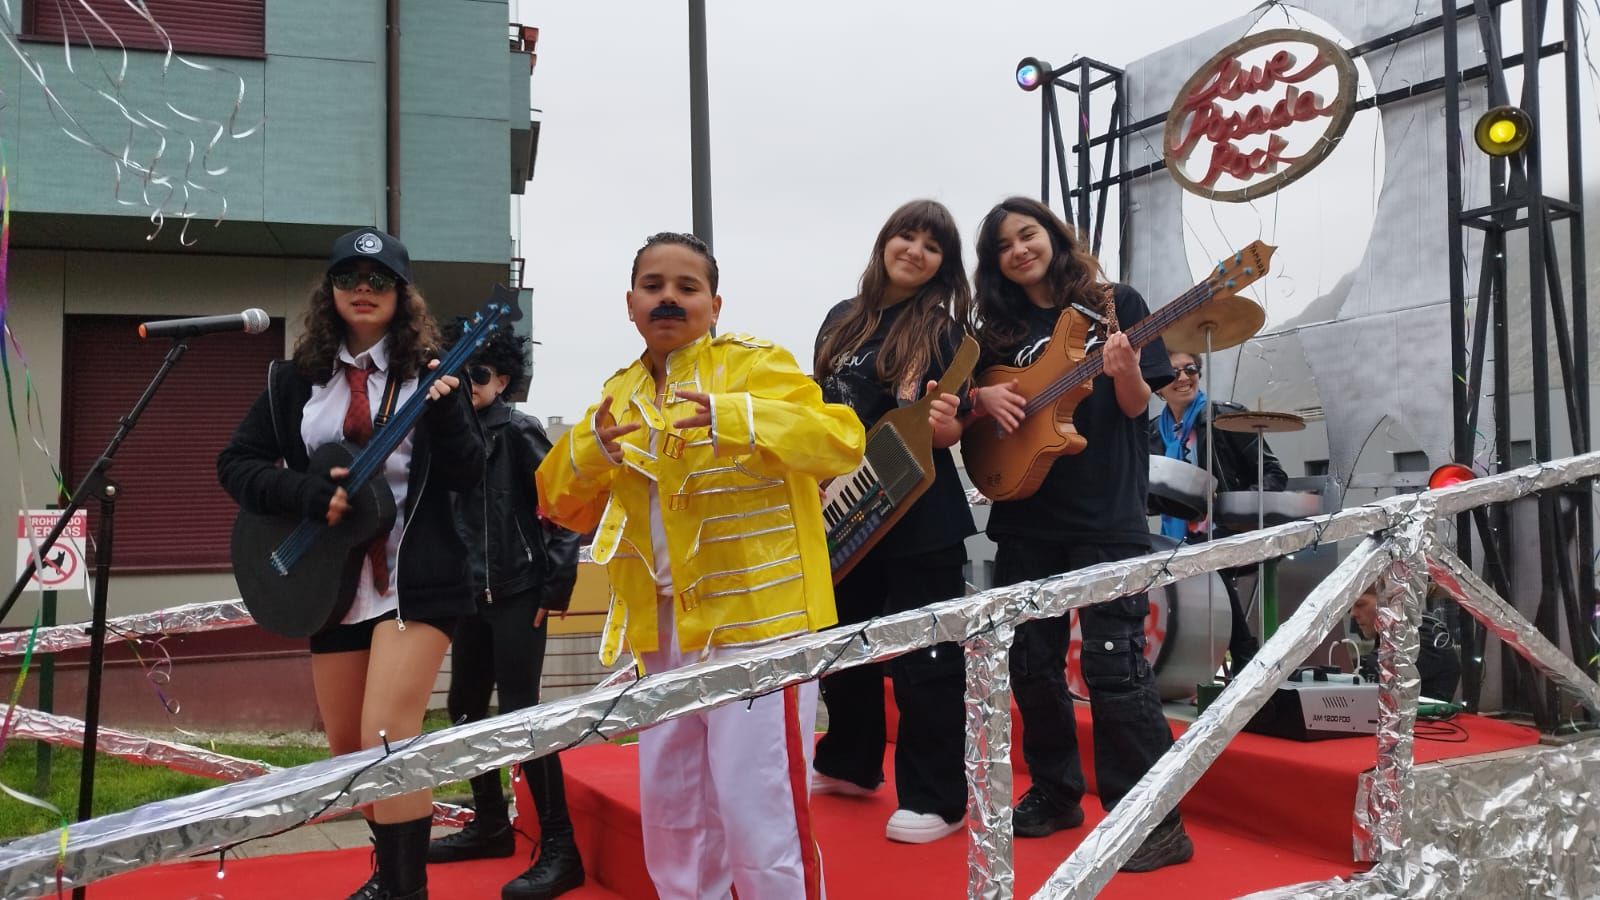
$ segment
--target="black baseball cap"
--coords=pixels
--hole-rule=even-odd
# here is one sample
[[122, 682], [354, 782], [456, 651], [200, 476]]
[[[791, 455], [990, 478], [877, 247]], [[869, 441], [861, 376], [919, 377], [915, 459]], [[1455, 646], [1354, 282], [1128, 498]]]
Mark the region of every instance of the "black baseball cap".
[[412, 281], [409, 253], [400, 239], [375, 228], [362, 228], [344, 234], [336, 240], [329, 258], [328, 267], [330, 272], [353, 259], [369, 259], [387, 268], [403, 281], [408, 283]]

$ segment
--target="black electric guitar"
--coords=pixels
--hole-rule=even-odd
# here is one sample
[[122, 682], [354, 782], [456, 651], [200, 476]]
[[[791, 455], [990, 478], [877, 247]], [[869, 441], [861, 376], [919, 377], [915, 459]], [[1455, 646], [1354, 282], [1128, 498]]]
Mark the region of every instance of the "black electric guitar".
[[517, 293], [497, 284], [488, 303], [474, 315], [463, 336], [441, 357], [439, 366], [420, 375], [415, 391], [358, 451], [341, 441], [324, 445], [310, 456], [308, 471], [323, 472], [338, 466], [350, 470], [342, 482], [351, 504], [337, 526], [328, 526], [323, 519], [257, 514], [241, 509], [233, 528], [230, 551], [234, 572], [244, 604], [257, 623], [272, 633], [291, 638], [306, 637], [340, 621], [351, 606], [370, 543], [387, 538], [398, 512], [388, 482], [380, 476], [387, 459], [409, 433], [426, 408], [429, 387], [440, 377], [458, 372], [502, 318], [512, 317]]

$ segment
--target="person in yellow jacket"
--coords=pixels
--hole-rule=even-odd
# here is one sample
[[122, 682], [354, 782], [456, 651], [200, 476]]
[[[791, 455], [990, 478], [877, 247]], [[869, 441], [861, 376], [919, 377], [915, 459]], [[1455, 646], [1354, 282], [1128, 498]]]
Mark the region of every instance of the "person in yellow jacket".
[[[743, 335], [710, 336], [721, 309], [716, 262], [706, 245], [689, 234], [663, 233], [651, 236], [635, 257], [626, 309], [646, 343], [642, 357], [607, 380], [602, 400], [558, 442], [536, 473], [544, 515], [575, 532], [595, 531], [592, 556], [607, 568], [613, 594], [600, 655], [613, 663], [625, 642], [642, 675], [826, 627], [837, 621], [818, 482], [854, 471], [864, 453], [864, 429], [848, 406], [823, 403], [820, 389], [781, 347]], [[808, 786], [817, 686], [809, 685], [655, 725], [639, 735], [644, 856], [661, 900], [729, 895], [780, 900], [822, 896], [820, 859], [810, 826]]]

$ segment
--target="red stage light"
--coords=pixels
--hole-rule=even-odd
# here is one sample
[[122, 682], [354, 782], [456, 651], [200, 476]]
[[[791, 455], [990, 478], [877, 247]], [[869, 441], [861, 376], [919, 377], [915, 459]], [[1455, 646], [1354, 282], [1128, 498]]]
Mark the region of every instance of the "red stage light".
[[1434, 470], [1430, 475], [1428, 481], [1428, 488], [1432, 490], [1450, 487], [1475, 479], [1477, 475], [1467, 466], [1456, 463], [1447, 463]]

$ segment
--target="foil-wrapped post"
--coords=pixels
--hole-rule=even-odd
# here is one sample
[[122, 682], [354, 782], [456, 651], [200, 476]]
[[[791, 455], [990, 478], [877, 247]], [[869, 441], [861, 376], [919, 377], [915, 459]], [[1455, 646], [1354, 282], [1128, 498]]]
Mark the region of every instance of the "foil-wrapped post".
[[1392, 888], [1410, 879], [1405, 877], [1407, 836], [1410, 831], [1414, 731], [1420, 684], [1417, 662], [1422, 608], [1426, 592], [1426, 563], [1421, 553], [1428, 521], [1420, 516], [1396, 532], [1388, 546], [1392, 560], [1383, 578], [1378, 581], [1376, 614], [1379, 676], [1377, 754], [1371, 789], [1367, 796], [1372, 810], [1368, 817], [1379, 860], [1384, 863], [1384, 875]]
[[1036, 897], [1053, 898], [1087, 898], [1096, 895], [1220, 755], [1227, 744], [1262, 707], [1294, 666], [1308, 657], [1325, 635], [1346, 615], [1358, 595], [1391, 560], [1386, 545], [1369, 536], [1309, 596], [1226, 689], [1050, 877]]
[[991, 630], [980, 633], [964, 645], [967, 684], [965, 699], [967, 731], [965, 767], [970, 790], [970, 810], [967, 818], [969, 875], [968, 896], [974, 900], [1010, 900], [1014, 891], [1012, 800], [1013, 782], [1010, 758], [1011, 694], [1009, 679], [1009, 658], [1015, 630], [1009, 622], [1001, 621]]

